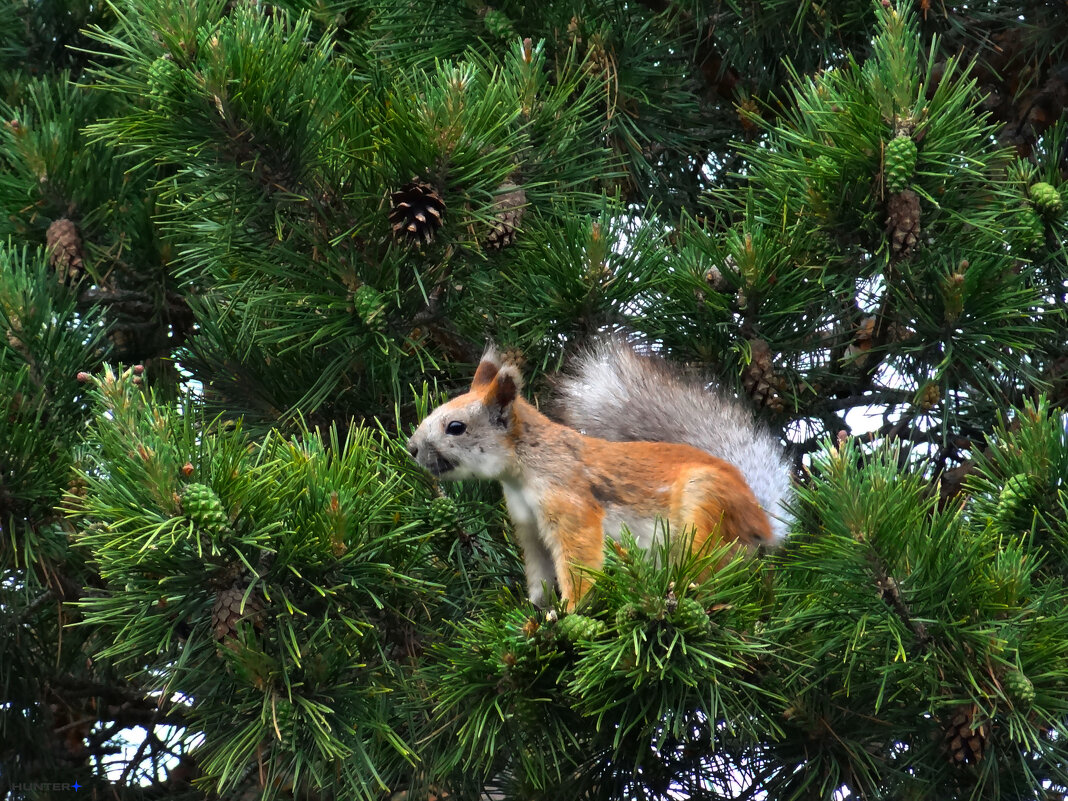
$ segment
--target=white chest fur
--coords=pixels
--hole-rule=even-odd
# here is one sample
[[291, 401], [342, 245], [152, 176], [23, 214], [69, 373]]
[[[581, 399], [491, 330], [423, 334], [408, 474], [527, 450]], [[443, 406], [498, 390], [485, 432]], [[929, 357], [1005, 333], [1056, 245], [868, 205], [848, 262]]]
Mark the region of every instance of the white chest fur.
[[537, 527], [537, 500], [532, 490], [517, 482], [502, 481], [501, 483], [510, 517], [514, 526], [519, 527]]

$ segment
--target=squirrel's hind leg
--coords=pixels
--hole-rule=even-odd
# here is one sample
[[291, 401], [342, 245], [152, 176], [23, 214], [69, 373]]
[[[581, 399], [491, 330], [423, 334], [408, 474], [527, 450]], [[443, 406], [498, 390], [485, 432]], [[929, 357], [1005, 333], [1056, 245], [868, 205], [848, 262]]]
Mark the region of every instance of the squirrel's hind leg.
[[581, 568], [599, 569], [603, 562], [604, 554], [603, 509], [591, 501], [584, 504], [574, 500], [569, 500], [546, 509], [547, 526], [543, 535], [554, 557], [555, 571], [561, 597], [566, 603], [567, 609], [571, 610], [589, 588], [591, 581]]
[[732, 471], [704, 469], [696, 471], [680, 484], [682, 489], [673, 500], [673, 527], [678, 524], [684, 529], [693, 526], [695, 530], [694, 550], [723, 541], [728, 541], [751, 550], [757, 546], [771, 541], [770, 522], [746, 485]]

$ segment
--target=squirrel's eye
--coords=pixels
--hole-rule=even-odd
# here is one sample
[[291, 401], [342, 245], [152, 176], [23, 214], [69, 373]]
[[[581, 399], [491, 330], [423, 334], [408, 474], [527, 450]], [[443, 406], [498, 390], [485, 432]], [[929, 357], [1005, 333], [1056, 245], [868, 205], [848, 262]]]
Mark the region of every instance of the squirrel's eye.
[[460, 421], [450, 421], [446, 427], [446, 433], [450, 435], [462, 435], [466, 430], [466, 424]]

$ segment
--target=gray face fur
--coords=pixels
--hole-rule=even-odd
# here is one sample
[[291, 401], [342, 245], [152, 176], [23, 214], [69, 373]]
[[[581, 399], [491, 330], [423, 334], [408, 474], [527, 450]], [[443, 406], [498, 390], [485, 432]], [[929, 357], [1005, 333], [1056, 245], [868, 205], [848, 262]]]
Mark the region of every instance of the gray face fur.
[[508, 441], [513, 422], [513, 404], [518, 388], [518, 376], [510, 365], [500, 369], [488, 353], [480, 365], [470, 391], [436, 408], [421, 423], [406, 446], [415, 461], [433, 475], [443, 480], [457, 480], [473, 478], [494, 480], [509, 477], [514, 468], [514, 443]]

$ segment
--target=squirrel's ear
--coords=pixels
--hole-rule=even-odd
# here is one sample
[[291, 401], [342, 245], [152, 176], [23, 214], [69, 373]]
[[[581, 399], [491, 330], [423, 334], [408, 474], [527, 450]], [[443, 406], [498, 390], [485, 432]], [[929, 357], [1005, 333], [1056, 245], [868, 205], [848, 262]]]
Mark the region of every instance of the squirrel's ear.
[[491, 381], [484, 396], [483, 400], [487, 407], [494, 408], [503, 414], [508, 410], [518, 394], [522, 384], [522, 379], [515, 365], [508, 364], [501, 367]]
[[487, 346], [486, 350], [482, 356], [471, 383], [471, 389], [473, 390], [482, 388], [488, 385], [494, 378], [500, 369], [501, 361], [500, 357], [492, 343]]

